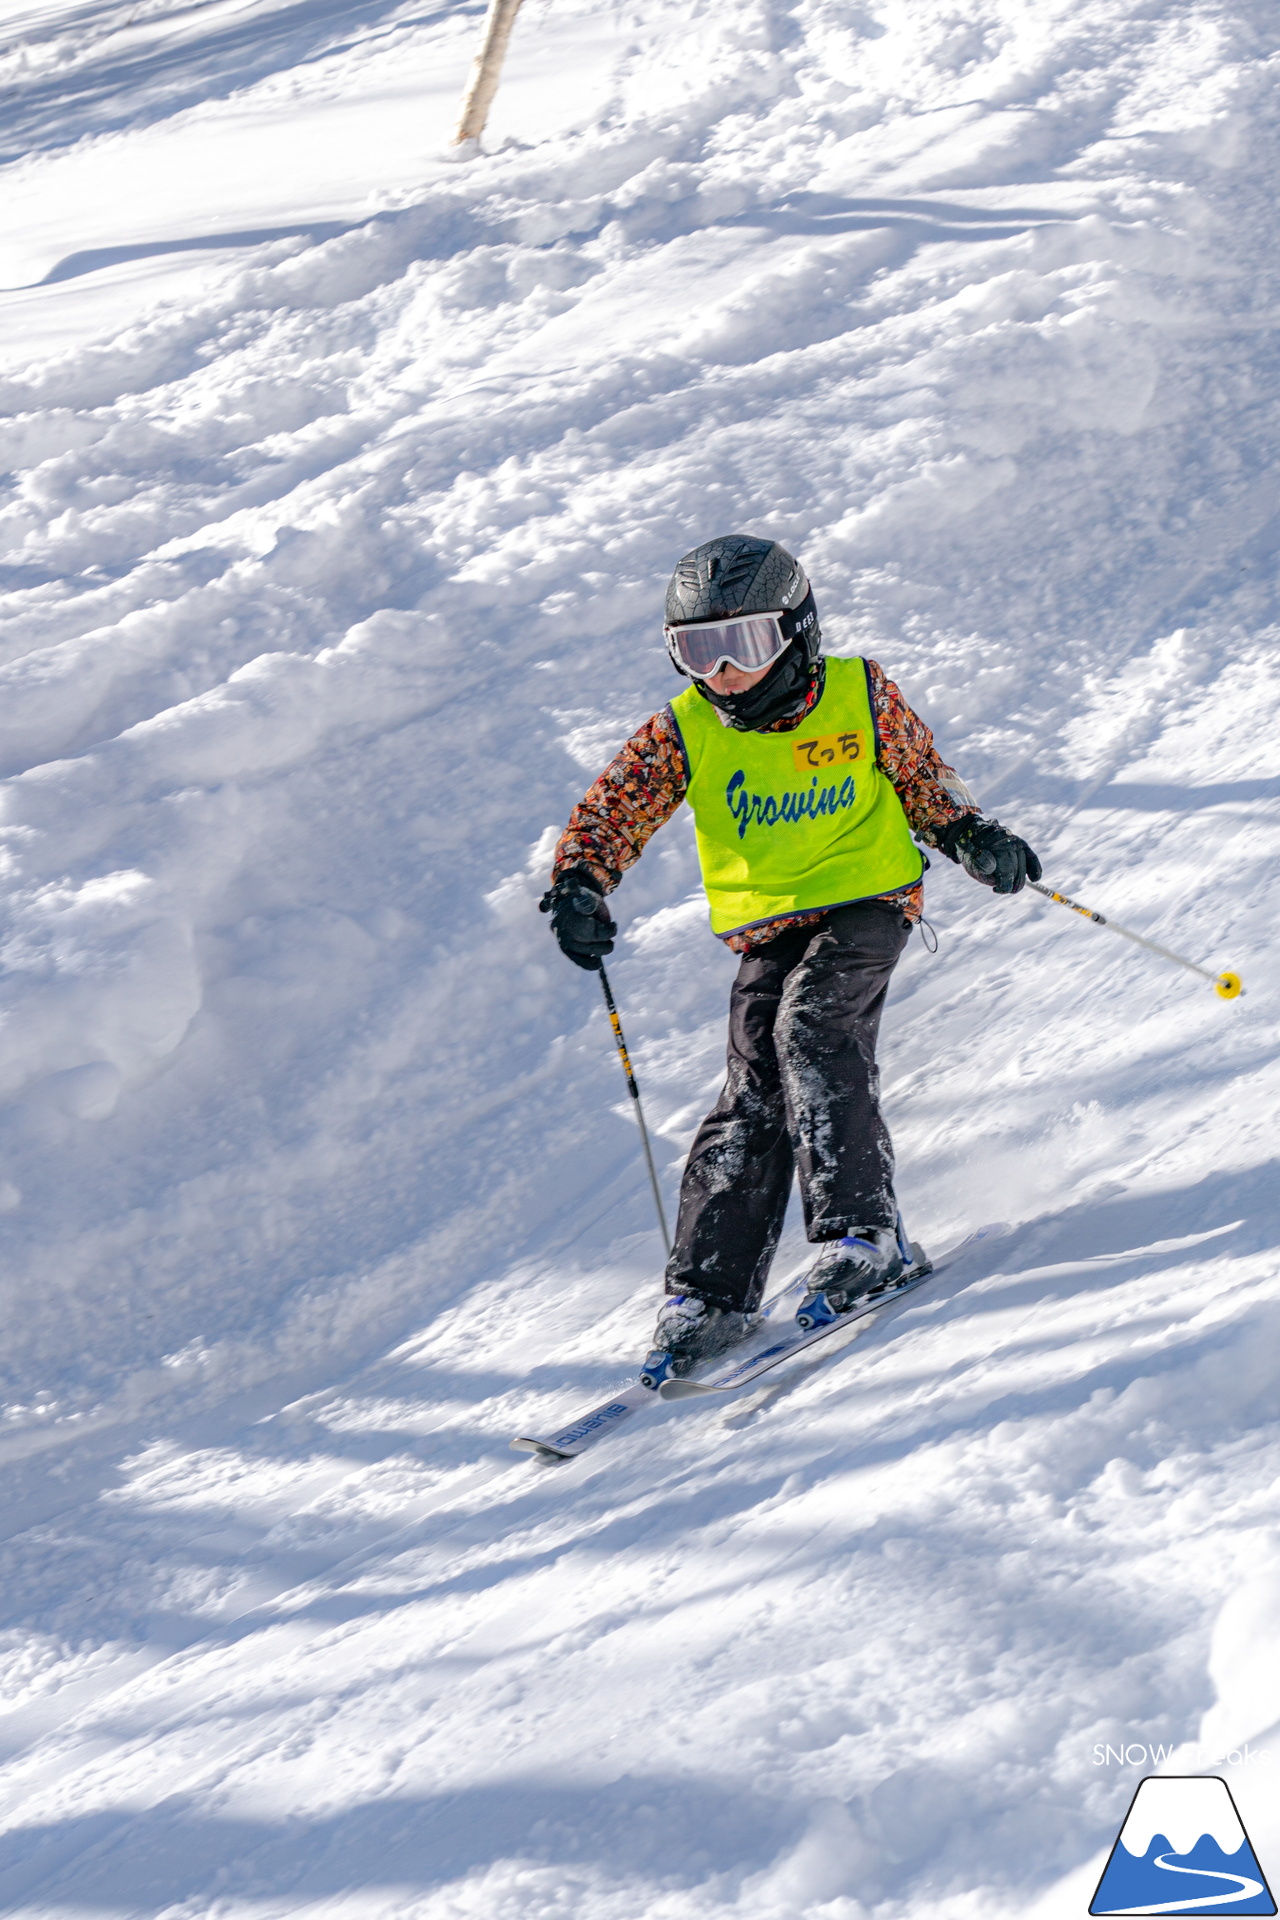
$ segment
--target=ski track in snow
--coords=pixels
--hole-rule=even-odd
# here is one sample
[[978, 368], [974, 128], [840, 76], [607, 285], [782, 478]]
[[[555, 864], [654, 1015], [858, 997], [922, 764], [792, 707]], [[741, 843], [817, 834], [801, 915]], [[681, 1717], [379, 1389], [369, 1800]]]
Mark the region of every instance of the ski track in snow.
[[[66, 3], [14, 12], [0, 54], [6, 218], [0, 266], [0, 1216], [4, 1253], [0, 1902], [21, 1915], [299, 1915], [942, 1920], [1083, 1913], [1137, 1776], [1094, 1761], [1098, 1743], [1209, 1741], [1263, 1860], [1280, 1858], [1280, 1813], [1244, 1743], [1280, 1759], [1280, 1290], [1276, 1153], [1277, 519], [1276, 26], [1263, 0], [886, 0], [526, 2], [483, 155], [455, 166], [443, 146], [480, 20], [479, 5]], [[657, 623], [670, 564], [701, 537], [742, 526], [803, 554], [832, 649], [872, 654], [900, 681], [970, 785], [1041, 850], [1054, 885], [1247, 985], [1235, 1004], [1043, 901], [997, 901], [937, 860], [927, 885], [940, 954], [910, 946], [884, 1022], [883, 1076], [910, 1229], [936, 1248], [992, 1217], [1015, 1224], [854, 1341], [730, 1406], [657, 1407], [581, 1462], [549, 1470], [507, 1453], [511, 1433], [563, 1418], [622, 1378], [649, 1332], [661, 1258], [638, 1146], [595, 985], [561, 962], [535, 909], [556, 827], [603, 759], [673, 689]], [[614, 980], [669, 1191], [719, 1074], [731, 958], [707, 934], [688, 820], [677, 819], [623, 883]]]

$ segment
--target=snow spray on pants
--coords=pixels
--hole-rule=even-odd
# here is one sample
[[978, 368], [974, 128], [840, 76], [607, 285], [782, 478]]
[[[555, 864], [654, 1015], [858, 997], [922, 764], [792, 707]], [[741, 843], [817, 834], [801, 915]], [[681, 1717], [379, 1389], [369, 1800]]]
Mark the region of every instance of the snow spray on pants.
[[819, 922], [784, 932], [743, 958], [730, 998], [727, 1081], [697, 1134], [683, 1176], [675, 1243], [667, 1269], [667, 1292], [690, 1292], [724, 1308], [751, 1310], [759, 1303], [781, 1232], [793, 1176], [798, 1176], [809, 1240], [835, 1239], [857, 1228], [895, 1224], [892, 1145], [880, 1111], [875, 1046], [890, 977], [912, 929], [898, 908], [876, 900], [834, 909]]

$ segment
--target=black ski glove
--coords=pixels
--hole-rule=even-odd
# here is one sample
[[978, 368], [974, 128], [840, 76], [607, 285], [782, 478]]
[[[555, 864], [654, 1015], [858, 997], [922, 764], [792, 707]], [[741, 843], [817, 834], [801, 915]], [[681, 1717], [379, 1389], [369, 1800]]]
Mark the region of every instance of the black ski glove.
[[939, 839], [940, 850], [963, 867], [972, 877], [1001, 895], [1020, 891], [1027, 880], [1038, 881], [1042, 873], [1041, 863], [1027, 842], [1010, 832], [997, 821], [977, 814], [967, 814], [949, 826]]
[[551, 914], [553, 930], [562, 950], [577, 966], [590, 971], [600, 970], [603, 956], [611, 953], [617, 928], [607, 911], [599, 882], [587, 867], [579, 866], [564, 872], [538, 903], [540, 911]]

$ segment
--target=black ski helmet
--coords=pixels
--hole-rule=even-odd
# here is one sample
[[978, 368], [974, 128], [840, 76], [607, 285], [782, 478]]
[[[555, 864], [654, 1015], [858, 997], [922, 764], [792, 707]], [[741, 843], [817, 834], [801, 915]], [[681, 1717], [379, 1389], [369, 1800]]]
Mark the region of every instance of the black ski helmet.
[[667, 626], [691, 624], [752, 613], [778, 613], [793, 643], [756, 686], [741, 695], [714, 694], [703, 681], [694, 679], [695, 688], [737, 729], [750, 731], [802, 712], [821, 656], [821, 634], [812, 592], [803, 566], [778, 543], [738, 533], [706, 541], [679, 560], [668, 586], [664, 614]]

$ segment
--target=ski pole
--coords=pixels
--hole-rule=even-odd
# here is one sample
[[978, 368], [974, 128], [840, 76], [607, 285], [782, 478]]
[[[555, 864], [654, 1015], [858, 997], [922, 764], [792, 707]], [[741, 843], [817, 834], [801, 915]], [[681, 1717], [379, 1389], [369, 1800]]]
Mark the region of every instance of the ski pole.
[[1062, 905], [1159, 955], [1169, 961], [1187, 969], [1214, 983], [1216, 994], [1225, 999], [1238, 998], [1244, 991], [1239, 975], [1227, 970], [1216, 975], [1207, 969], [1086, 907], [1044, 885], [1029, 880], [1027, 884], [1044, 897]]
[[603, 963], [598, 968], [609, 1019], [631, 1096], [633, 1100], [649, 1176], [658, 1213], [664, 1248], [669, 1257], [671, 1250], [671, 1242], [661, 1194], [640, 1099], [640, 1095], [621, 1027], [620, 1020]]

